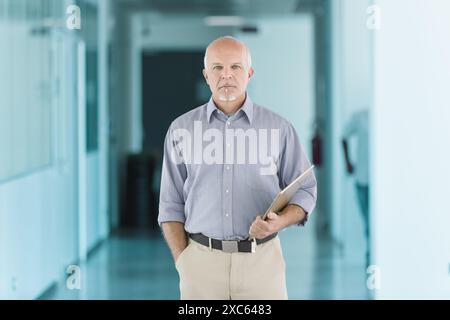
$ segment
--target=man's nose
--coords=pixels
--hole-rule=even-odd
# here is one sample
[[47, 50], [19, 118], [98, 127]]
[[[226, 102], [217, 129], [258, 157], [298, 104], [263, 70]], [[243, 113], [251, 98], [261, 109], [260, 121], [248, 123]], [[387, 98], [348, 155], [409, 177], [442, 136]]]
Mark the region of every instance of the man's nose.
[[222, 79], [231, 79], [232, 75], [232, 74], [229, 70], [225, 69], [222, 74]]

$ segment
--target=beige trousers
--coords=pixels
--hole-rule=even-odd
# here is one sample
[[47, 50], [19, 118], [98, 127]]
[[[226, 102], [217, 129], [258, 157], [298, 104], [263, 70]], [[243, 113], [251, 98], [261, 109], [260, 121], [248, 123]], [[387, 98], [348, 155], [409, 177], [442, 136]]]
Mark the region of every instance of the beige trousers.
[[228, 253], [206, 247], [190, 239], [188, 245], [177, 259], [175, 265], [180, 277], [180, 299], [190, 299], [194, 300], [207, 299], [237, 300], [258, 299], [268, 300], [273, 299], [287, 299], [287, 295], [285, 275], [285, 264], [279, 239], [278, 235], [275, 238], [256, 247], [256, 253]]

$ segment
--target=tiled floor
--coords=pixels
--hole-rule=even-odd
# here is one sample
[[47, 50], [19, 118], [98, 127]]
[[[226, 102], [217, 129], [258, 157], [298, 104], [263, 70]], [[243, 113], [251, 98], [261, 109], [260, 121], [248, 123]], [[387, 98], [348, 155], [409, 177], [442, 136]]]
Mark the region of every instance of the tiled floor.
[[[114, 235], [103, 244], [91, 255], [86, 264], [81, 266], [81, 290], [68, 290], [64, 280], [44, 298], [53, 299], [179, 299], [178, 276], [173, 264], [171, 255], [160, 234], [153, 235], [141, 232], [123, 232]], [[314, 228], [311, 224], [304, 228], [292, 227], [284, 231], [280, 235], [287, 268], [287, 280], [289, 299], [369, 299], [369, 294], [365, 286], [366, 276], [363, 263], [349, 263], [329, 240], [317, 240], [314, 234]]]

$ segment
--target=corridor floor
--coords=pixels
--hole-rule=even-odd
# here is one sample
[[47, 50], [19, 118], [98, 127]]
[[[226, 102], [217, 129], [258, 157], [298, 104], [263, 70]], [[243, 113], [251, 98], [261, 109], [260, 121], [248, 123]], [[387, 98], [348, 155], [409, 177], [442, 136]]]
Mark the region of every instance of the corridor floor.
[[[90, 255], [86, 263], [80, 266], [81, 274], [81, 289], [67, 289], [66, 280], [62, 279], [54, 288], [40, 298], [45, 299], [179, 299], [178, 276], [172, 261], [170, 253], [161, 235], [143, 232], [130, 231], [115, 233]], [[362, 262], [349, 262], [336, 246], [329, 240], [319, 239], [314, 236], [314, 228], [312, 224], [304, 228], [292, 227], [280, 233], [283, 250], [286, 261], [287, 282], [289, 299], [370, 299], [370, 293], [366, 288], [366, 281], [367, 275]]]

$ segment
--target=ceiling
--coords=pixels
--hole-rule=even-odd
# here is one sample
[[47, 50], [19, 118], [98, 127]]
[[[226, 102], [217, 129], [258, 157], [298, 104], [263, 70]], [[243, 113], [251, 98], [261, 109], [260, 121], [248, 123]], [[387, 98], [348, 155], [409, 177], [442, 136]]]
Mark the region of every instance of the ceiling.
[[123, 8], [141, 11], [154, 11], [166, 14], [194, 14], [217, 15], [264, 15], [268, 14], [273, 15], [287, 14], [302, 11], [309, 8], [321, 0], [113, 0]]

